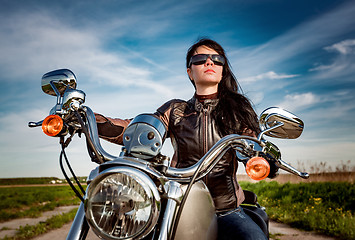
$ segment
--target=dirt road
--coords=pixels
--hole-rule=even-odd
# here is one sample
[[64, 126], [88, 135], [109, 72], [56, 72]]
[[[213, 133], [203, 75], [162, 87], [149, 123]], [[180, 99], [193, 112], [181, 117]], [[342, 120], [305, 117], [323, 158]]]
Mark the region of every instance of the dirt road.
[[16, 231], [16, 229], [20, 227], [18, 226], [35, 225], [39, 223], [39, 222], [44, 221], [49, 218], [55, 215], [61, 214], [67, 212], [68, 212], [73, 209], [79, 207], [77, 206], [61, 206], [63, 207], [59, 207], [52, 211], [49, 211], [42, 213], [42, 216], [38, 218], [25, 218], [17, 219], [1, 223], [0, 224], [0, 239], [4, 238], [6, 236], [11, 236], [15, 235]]
[[270, 222], [269, 230], [273, 240], [335, 240], [336, 238], [329, 237], [311, 232], [302, 231], [297, 229], [292, 228], [288, 225], [271, 221]]

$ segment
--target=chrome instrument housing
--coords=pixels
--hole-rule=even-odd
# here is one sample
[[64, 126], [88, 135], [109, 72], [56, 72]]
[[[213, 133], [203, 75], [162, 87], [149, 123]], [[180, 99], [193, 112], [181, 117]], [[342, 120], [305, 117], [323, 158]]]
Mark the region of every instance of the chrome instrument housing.
[[133, 120], [126, 129], [123, 136], [123, 142], [128, 154], [138, 158], [147, 159], [153, 158], [159, 154], [161, 150], [163, 144], [166, 137], [167, 132], [165, 126], [158, 117], [152, 114], [141, 114], [136, 117]]

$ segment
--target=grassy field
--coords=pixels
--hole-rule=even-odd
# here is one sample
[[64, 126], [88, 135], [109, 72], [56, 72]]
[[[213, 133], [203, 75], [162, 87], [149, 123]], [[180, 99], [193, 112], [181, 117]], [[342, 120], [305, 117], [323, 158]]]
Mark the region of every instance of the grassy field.
[[56, 207], [60, 206], [69, 205], [74, 205], [79, 204], [79, 201], [69, 186], [54, 186], [28, 187], [4, 187], [0, 188], [0, 222], [2, 222], [17, 218], [28, 217], [36, 217], [40, 216], [42, 212], [52, 210]]
[[41, 184], [48, 184], [52, 182], [52, 181], [56, 181], [60, 180], [60, 179], [53, 177], [43, 177], [41, 178], [8, 178], [0, 179], [0, 185], [22, 185]]
[[[48, 184], [59, 184], [63, 183], [66, 184], [66, 182], [64, 179], [60, 179], [55, 177], [43, 177], [39, 178], [6, 178], [0, 179], [0, 186], [19, 185], [29, 185]], [[86, 181], [86, 177], [78, 177], [78, 178], [81, 183], [85, 183]], [[73, 179], [70, 180], [74, 181]]]
[[295, 184], [289, 183], [281, 184], [275, 181], [269, 182], [264, 181], [256, 183], [241, 182], [243, 189], [251, 190], [258, 195], [259, 203], [266, 208], [267, 213], [271, 219], [288, 224], [294, 227], [318, 232], [341, 239], [355, 239], [355, 187], [354, 183], [344, 182], [327, 182], [299, 183]]

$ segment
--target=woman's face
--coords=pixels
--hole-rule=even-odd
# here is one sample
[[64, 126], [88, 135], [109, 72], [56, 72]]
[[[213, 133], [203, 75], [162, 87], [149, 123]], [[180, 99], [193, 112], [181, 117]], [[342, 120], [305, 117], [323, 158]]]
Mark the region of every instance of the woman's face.
[[[191, 64], [190, 68], [187, 69], [187, 72], [191, 80], [195, 82], [196, 90], [197, 94], [205, 95], [210, 94], [217, 92], [218, 88], [218, 83], [221, 81], [222, 77], [223, 65], [216, 65], [209, 57], [204, 64], [198, 65]], [[201, 46], [196, 49], [194, 55], [201, 54], [219, 54], [214, 50], [205, 46]]]

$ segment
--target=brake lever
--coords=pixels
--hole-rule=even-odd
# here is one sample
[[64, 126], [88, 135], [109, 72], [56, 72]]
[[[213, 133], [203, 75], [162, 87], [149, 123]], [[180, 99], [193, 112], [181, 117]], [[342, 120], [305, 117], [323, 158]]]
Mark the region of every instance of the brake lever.
[[28, 123], [28, 127], [32, 128], [42, 126], [42, 124], [44, 120], [42, 120], [38, 122], [30, 122]]
[[291, 173], [296, 175], [304, 179], [308, 179], [309, 178], [309, 174], [306, 172], [301, 172], [296, 169], [290, 165], [280, 159], [279, 159], [277, 160], [276, 160], [275, 164], [280, 168]]
[[308, 179], [309, 178], [309, 174], [306, 172], [302, 172], [293, 167], [282, 160], [281, 159], [281, 153], [276, 145], [268, 141], [264, 141], [264, 146], [263, 151], [266, 155], [267, 157], [271, 158], [277, 167], [295, 175], [300, 177], [304, 179]]

